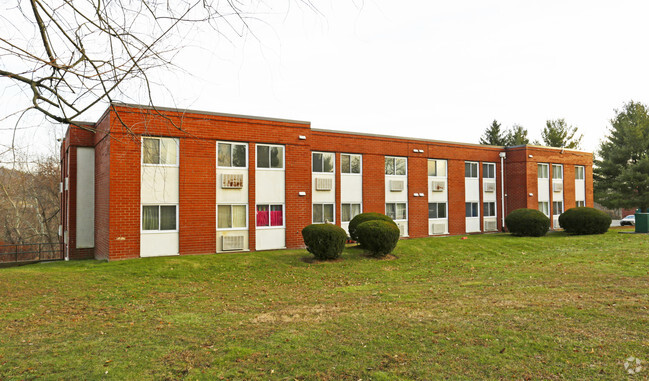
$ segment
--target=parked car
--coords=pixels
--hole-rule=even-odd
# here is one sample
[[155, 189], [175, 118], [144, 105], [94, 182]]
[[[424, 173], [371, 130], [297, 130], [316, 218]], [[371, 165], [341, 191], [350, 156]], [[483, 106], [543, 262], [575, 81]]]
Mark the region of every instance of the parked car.
[[627, 225], [634, 226], [635, 224], [635, 215], [629, 215], [625, 217], [620, 221], [620, 225], [623, 226]]

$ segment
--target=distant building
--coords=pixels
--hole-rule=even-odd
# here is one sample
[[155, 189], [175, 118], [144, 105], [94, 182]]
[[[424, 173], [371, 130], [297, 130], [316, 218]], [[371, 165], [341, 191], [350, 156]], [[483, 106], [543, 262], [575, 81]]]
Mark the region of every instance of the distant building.
[[84, 258], [113, 259], [304, 247], [300, 230], [308, 224], [329, 221], [346, 228], [352, 217], [361, 212], [384, 212], [396, 221], [404, 238], [500, 231], [503, 227], [504, 215], [517, 208], [537, 208], [552, 218], [554, 227], [558, 227], [557, 217], [565, 209], [581, 205], [593, 206], [592, 153], [533, 146], [502, 147], [312, 129], [309, 122], [150, 107], [114, 103], [96, 123], [70, 127], [61, 146], [63, 237], [66, 258]]

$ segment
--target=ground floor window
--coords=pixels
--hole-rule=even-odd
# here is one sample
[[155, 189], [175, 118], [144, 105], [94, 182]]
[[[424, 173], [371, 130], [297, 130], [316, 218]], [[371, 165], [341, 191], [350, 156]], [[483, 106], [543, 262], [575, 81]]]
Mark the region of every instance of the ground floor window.
[[266, 227], [271, 226], [273, 227], [284, 226], [283, 205], [257, 205], [256, 216], [256, 227]]
[[342, 204], [341, 205], [341, 210], [342, 214], [341, 218], [342, 222], [348, 222], [352, 219], [357, 215], [361, 213], [361, 204], [359, 203], [356, 204], [352, 203], [346, 203]]
[[494, 202], [484, 202], [483, 205], [483, 209], [484, 217], [495, 217], [496, 215], [496, 203]]
[[313, 223], [323, 223], [327, 222], [334, 223], [334, 204], [313, 204]]
[[406, 203], [386, 203], [386, 215], [390, 217], [394, 220], [407, 220], [407, 210]]
[[142, 205], [142, 231], [173, 231], [177, 230], [177, 205]]
[[446, 203], [429, 203], [428, 206], [428, 219], [446, 218]]
[[219, 229], [238, 228], [247, 228], [247, 220], [246, 216], [247, 212], [247, 205], [218, 205], [217, 212], [218, 217], [217, 226]]
[[585, 201], [576, 201], [576, 207], [585, 207], [586, 205], [585, 206]]
[[547, 216], [551, 215], [550, 214], [549, 207], [549, 202], [547, 201], [543, 201], [539, 202], [538, 210], [542, 212]]
[[466, 210], [466, 214], [465, 214], [467, 218], [474, 217], [479, 217], [479, 210], [478, 203], [476, 202], [467, 202], [465, 205]]
[[563, 202], [561, 201], [554, 201], [553, 204], [553, 215], [557, 216], [563, 213]]

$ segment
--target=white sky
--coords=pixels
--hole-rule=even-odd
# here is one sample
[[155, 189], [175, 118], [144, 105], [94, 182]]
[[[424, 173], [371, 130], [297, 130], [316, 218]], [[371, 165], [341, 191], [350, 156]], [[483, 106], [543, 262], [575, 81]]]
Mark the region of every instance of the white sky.
[[[311, 121], [313, 128], [353, 131], [475, 143], [494, 118], [507, 127], [517, 123], [528, 129], [530, 139], [538, 139], [547, 119], [563, 118], [585, 135], [582, 145], [583, 150], [594, 151], [605, 134], [615, 110], [631, 100], [649, 103], [649, 53], [646, 30], [649, 2], [645, 1], [399, 1], [377, 0], [362, 3], [349, 0], [315, 1], [321, 14], [282, 2], [283, 7], [259, 16], [265, 23], [251, 23], [258, 40], [249, 35], [229, 42], [206, 33], [204, 41], [196, 40], [174, 62], [184, 70], [155, 74], [166, 90], [155, 93], [154, 102], [161, 106]], [[44, 134], [29, 128], [21, 133], [20, 141], [47, 146], [53, 137], [33, 139]], [[94, 114], [82, 119], [92, 121], [99, 116]], [[0, 91], [0, 100], [6, 102], [5, 92]]]

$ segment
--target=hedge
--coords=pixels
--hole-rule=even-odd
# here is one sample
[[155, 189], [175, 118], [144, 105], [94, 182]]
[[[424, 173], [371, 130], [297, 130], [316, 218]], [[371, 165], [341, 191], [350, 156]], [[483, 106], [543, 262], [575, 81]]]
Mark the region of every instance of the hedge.
[[370, 220], [362, 223], [357, 226], [356, 233], [363, 248], [370, 252], [374, 256], [380, 257], [389, 254], [396, 246], [400, 236], [400, 231], [395, 223], [382, 220]]
[[355, 241], [360, 242], [356, 231], [358, 225], [367, 221], [376, 220], [380, 220], [390, 222], [396, 226], [396, 223], [389, 217], [383, 214], [379, 213], [362, 213], [357, 215], [350, 221], [348, 229], [351, 239]]
[[527, 209], [523, 208], [512, 211], [505, 219], [505, 225], [510, 233], [517, 236], [528, 236], [539, 237], [546, 234], [550, 226], [550, 219], [540, 211], [535, 209]]
[[347, 239], [347, 235], [344, 229], [332, 224], [312, 224], [307, 226], [302, 230], [302, 234], [307, 250], [314, 255], [317, 260], [329, 260], [339, 258], [345, 246]]
[[576, 207], [566, 211], [559, 216], [559, 224], [567, 233], [579, 235], [596, 234], [602, 234], [608, 231], [612, 220], [610, 216], [604, 212], [590, 207]]

